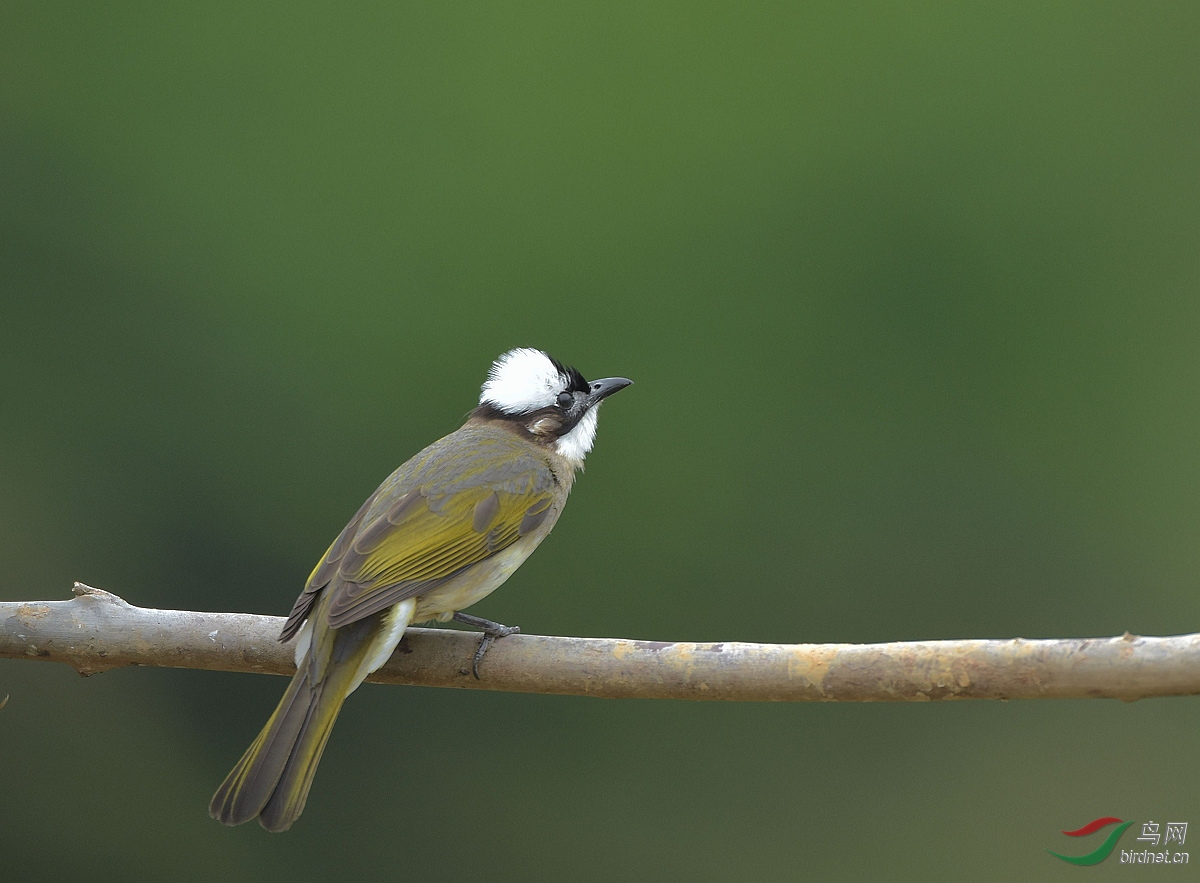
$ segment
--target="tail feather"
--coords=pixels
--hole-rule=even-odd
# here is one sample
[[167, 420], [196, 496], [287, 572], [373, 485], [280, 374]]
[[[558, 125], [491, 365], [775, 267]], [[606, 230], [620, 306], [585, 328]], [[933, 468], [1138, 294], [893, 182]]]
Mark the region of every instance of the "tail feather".
[[334, 723], [347, 694], [339, 692], [336, 703], [314, 702], [276, 785], [259, 814], [260, 824], [268, 831], [275, 832], [287, 830], [302, 813], [321, 756], [331, 733]]
[[331, 642], [322, 648], [314, 641], [277, 707], [263, 729], [215, 793], [209, 807], [210, 816], [226, 825], [237, 825], [258, 817], [262, 826], [271, 832], [287, 830], [302, 812], [322, 753], [343, 703], [369, 673], [384, 663], [399, 641], [415, 609], [415, 600], [409, 599], [396, 605], [390, 613], [359, 621], [326, 633]]
[[308, 666], [302, 666], [293, 679], [275, 711], [268, 720], [263, 729], [215, 793], [208, 809], [212, 817], [227, 825], [239, 825], [258, 816], [278, 786], [290, 759], [312, 717], [312, 712], [323, 690], [312, 688]]

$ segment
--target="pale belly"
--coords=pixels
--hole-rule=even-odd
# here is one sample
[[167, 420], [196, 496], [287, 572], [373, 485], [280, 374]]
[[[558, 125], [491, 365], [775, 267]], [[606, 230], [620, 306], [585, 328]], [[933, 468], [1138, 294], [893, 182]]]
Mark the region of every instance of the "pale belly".
[[442, 622], [449, 621], [455, 612], [465, 609], [488, 595], [509, 578], [529, 556], [549, 531], [541, 531], [521, 539], [428, 594], [418, 598], [412, 622], [422, 622], [435, 619]]
[[[548, 532], [544, 531], [524, 538], [468, 570], [458, 577], [427, 595], [400, 602], [389, 609], [382, 619], [382, 628], [371, 638], [372, 644], [350, 688], [352, 693], [369, 674], [383, 665], [394, 651], [409, 624], [435, 620], [444, 622], [450, 620], [454, 613], [479, 601], [503, 583], [528, 557]], [[297, 667], [302, 666], [309, 650], [312, 636], [312, 620], [304, 623], [296, 639], [295, 656]]]

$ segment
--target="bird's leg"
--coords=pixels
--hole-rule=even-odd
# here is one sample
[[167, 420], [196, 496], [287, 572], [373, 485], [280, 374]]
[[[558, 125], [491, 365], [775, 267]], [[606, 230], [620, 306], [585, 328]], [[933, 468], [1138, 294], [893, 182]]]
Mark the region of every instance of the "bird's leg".
[[478, 667], [487, 651], [496, 638], [509, 636], [520, 633], [520, 628], [516, 626], [508, 626], [483, 618], [456, 611], [452, 617], [456, 621], [481, 629], [484, 633], [472, 661], [472, 672], [476, 680], [480, 679]]

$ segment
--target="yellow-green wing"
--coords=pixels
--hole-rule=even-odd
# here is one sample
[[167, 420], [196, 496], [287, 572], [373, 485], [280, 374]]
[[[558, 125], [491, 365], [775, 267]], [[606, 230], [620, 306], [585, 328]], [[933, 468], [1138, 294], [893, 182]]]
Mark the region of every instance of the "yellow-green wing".
[[486, 485], [433, 496], [424, 488], [413, 489], [396, 501], [386, 514], [360, 531], [338, 565], [336, 586], [327, 611], [330, 627], [340, 627], [382, 610], [406, 598], [425, 594], [464, 569], [480, 562], [533, 531], [549, 514], [553, 500], [549, 491], [514, 493]]
[[370, 497], [322, 557], [293, 608], [280, 637], [284, 642], [296, 634], [323, 592], [331, 593], [326, 613], [331, 627], [344, 626], [410, 597], [427, 593], [460, 571], [489, 557], [537, 528], [553, 511], [553, 495], [558, 482], [547, 459], [506, 429], [468, 425], [433, 444], [398, 468]]
[[349, 548], [365, 517], [381, 493], [386, 488], [386, 484], [378, 489], [365, 501], [356, 514], [344, 528], [311, 573], [304, 589], [296, 601], [282, 630], [279, 641], [286, 642], [297, 634], [321, 591], [330, 583], [336, 573], [338, 567]]

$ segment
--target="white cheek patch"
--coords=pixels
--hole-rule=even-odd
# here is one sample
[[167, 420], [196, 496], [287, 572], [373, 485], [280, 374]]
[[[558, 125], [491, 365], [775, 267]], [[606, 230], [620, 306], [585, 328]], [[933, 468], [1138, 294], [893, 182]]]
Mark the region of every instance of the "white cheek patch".
[[594, 443], [597, 428], [599, 403], [586, 412], [575, 426], [565, 435], [558, 440], [555, 446], [558, 453], [565, 458], [580, 464], [591, 449]]
[[489, 404], [508, 414], [528, 413], [554, 404], [557, 396], [566, 386], [552, 360], [542, 351], [530, 348], [516, 348], [502, 355], [492, 365], [487, 379], [482, 388], [480, 404]]

